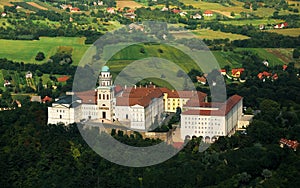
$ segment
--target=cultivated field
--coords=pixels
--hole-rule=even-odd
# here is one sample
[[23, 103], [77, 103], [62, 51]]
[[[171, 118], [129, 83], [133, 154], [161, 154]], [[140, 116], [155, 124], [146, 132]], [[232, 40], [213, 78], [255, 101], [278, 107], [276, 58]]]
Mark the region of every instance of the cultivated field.
[[85, 45], [84, 42], [85, 38], [67, 37], [58, 37], [54, 38], [44, 37], [40, 37], [40, 40], [31, 41], [9, 40], [0, 40], [0, 58], [6, 58], [8, 59], [26, 63], [43, 63], [35, 60], [36, 54], [40, 51], [45, 53], [46, 59], [42, 62], [44, 62], [51, 56], [55, 54], [60, 46], [71, 47], [73, 48], [72, 57], [74, 65], [78, 64], [85, 52], [89, 46]]
[[280, 34], [294, 37], [298, 37], [300, 34], [300, 28], [289, 28], [285, 29], [280, 29], [266, 30], [266, 32], [274, 32]]
[[44, 10], [48, 10], [48, 9], [42, 6], [41, 6], [34, 2], [27, 2], [27, 4], [28, 4], [39, 9]]
[[[230, 40], [248, 39], [250, 37], [238, 34], [227, 33], [219, 31], [215, 31], [207, 29], [199, 29], [201, 30], [196, 30], [192, 32], [192, 33], [188, 31], [184, 32], [171, 32], [173, 36], [177, 39], [184, 38], [191, 38], [196, 37], [202, 39], [211, 39], [209, 40], [218, 39], [222, 39], [227, 38]], [[192, 35], [193, 34], [195, 35]]]
[[[241, 12], [253, 13], [254, 14], [261, 17], [267, 17], [272, 16], [273, 12], [274, 12], [274, 8], [259, 8], [255, 11], [248, 9], [243, 8], [244, 3], [236, 0], [232, 0], [230, 1], [236, 5], [237, 6], [229, 6], [231, 5], [224, 6], [220, 4], [216, 3], [205, 2], [201, 1], [189, 0], [179, 0], [182, 2], [188, 5], [192, 5], [197, 8], [199, 8], [202, 10], [214, 10], [222, 12], [221, 14], [225, 15], [229, 13], [227, 12], [234, 12], [236, 15], [240, 13]], [[287, 10], [282, 10], [281, 9], [280, 14], [287, 14], [292, 13]]]
[[131, 1], [124, 0], [120, 1], [116, 1], [117, 5], [117, 8], [121, 8], [128, 7], [133, 9], [142, 7], [143, 5], [140, 4], [134, 1]]
[[255, 26], [258, 26], [262, 24], [266, 25], [269, 24], [276, 24], [284, 22], [284, 20], [276, 19], [255, 19], [251, 20], [235, 20], [223, 21], [219, 21], [224, 24], [240, 25], [244, 25], [248, 24], [249, 25], [251, 24]]

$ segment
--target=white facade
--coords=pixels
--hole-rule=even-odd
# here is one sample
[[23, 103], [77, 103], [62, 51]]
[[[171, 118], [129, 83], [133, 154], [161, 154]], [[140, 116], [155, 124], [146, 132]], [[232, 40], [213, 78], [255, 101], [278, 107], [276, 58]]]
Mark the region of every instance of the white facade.
[[227, 102], [217, 108], [215, 107], [200, 107], [197, 109], [193, 108], [186, 111], [181, 114], [181, 138], [184, 140], [187, 136], [191, 138], [193, 136], [198, 136], [196, 137], [202, 136], [205, 141], [209, 143], [214, 141], [220, 136], [226, 136], [234, 134], [235, 130], [237, 129], [238, 121], [242, 116], [242, 97], [235, 95], [228, 99]]
[[54, 102], [51, 107], [48, 107], [48, 124], [55, 124], [62, 123], [66, 125], [71, 124], [77, 122], [79, 122], [82, 118], [81, 102], [82, 101], [73, 99], [72, 96], [68, 95], [61, 98]]
[[[160, 123], [162, 119], [162, 115], [164, 111], [163, 101], [163, 97], [162, 92], [159, 97], [155, 97], [146, 102], [144, 102], [148, 96], [148, 93], [144, 93], [144, 95], [141, 95], [139, 99], [134, 102], [128, 102], [131, 100], [131, 96], [126, 97], [122, 96], [119, 97], [116, 103], [115, 110], [115, 114], [116, 120], [120, 122], [124, 125], [130, 127], [131, 129], [144, 131], [149, 130], [149, 129], [152, 125], [157, 123], [158, 124]], [[136, 88], [132, 90], [142, 90], [148, 92], [152, 92], [146, 90], [148, 89], [144, 88]], [[160, 93], [160, 89], [155, 89], [159, 90]]]

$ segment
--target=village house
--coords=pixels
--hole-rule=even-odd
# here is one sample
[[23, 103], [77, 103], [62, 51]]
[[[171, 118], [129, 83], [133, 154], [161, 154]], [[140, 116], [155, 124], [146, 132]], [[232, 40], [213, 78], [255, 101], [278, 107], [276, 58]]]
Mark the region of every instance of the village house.
[[233, 77], [238, 78], [240, 78], [241, 74], [243, 73], [245, 69], [243, 68], [233, 68], [231, 71]]
[[213, 16], [213, 12], [209, 10], [205, 10], [207, 11], [204, 11], [203, 16], [209, 17]]
[[202, 16], [198, 13], [196, 14], [191, 16], [192, 19], [202, 19]]
[[279, 29], [286, 28], [288, 25], [288, 23], [286, 22], [278, 24], [277, 23], [274, 27], [274, 29]]

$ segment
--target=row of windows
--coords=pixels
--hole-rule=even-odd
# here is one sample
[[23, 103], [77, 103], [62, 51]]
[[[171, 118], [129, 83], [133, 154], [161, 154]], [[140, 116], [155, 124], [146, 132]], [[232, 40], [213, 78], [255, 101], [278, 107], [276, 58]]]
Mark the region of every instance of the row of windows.
[[198, 129], [196, 128], [201, 129], [213, 129], [213, 127], [206, 127], [192, 126], [185, 126], [186, 129]]
[[59, 113], [63, 112], [64, 114], [65, 110], [57, 110], [57, 112], [61, 112]]
[[214, 131], [216, 132], [210, 131], [195, 131], [195, 133], [200, 133], [204, 134], [202, 133], [209, 134], [214, 134], [212, 133], [220, 135], [220, 133], [223, 135], [223, 132], [220, 132]]
[[109, 93], [108, 95], [107, 93], [105, 98], [105, 94], [101, 94], [103, 95], [99, 94], [98, 97], [101, 101], [101, 99], [105, 100], [108, 100], [110, 98]]
[[220, 123], [216, 123], [215, 121], [215, 123], [211, 122], [206, 123], [208, 122], [185, 122], [185, 124], [198, 125], [216, 125], [220, 126], [221, 124]]
[[214, 118], [207, 118], [193, 117], [186, 117], [183, 119], [188, 120], [203, 120], [201, 121], [205, 120], [204, 121], [208, 120], [209, 121], [214, 121], [212, 120], [216, 121], [220, 121], [220, 119]]

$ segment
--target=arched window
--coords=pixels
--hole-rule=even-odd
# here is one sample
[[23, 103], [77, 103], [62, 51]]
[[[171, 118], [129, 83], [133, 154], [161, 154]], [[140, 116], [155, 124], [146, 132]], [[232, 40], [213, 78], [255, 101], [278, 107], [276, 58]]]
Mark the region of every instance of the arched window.
[[109, 94], [107, 94], [107, 101], [109, 98]]
[[101, 94], [99, 94], [99, 99], [101, 99]]

